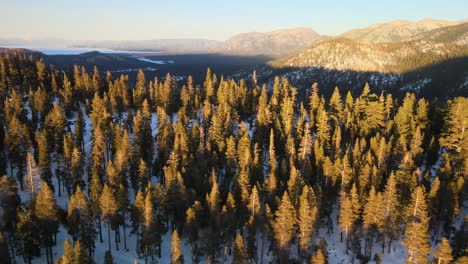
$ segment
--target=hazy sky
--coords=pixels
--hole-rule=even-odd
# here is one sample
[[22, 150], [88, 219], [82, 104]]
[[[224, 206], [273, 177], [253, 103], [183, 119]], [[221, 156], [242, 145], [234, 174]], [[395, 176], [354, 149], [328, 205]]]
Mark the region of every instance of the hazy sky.
[[269, 31], [282, 28], [299, 27], [310, 27], [322, 34], [335, 35], [352, 28], [363, 27], [369, 24], [385, 22], [397, 19], [418, 20], [429, 17], [437, 19], [462, 20], [467, 18], [468, 0], [323, 0], [319, 1], [305, 0], [237, 0], [233, 1], [223, 0], [134, 0], [130, 1], [84, 0], [0, 0], [0, 38], [22, 38], [53, 37], [74, 40], [105, 40], [173, 38], [205, 38], [222, 40], [241, 32], [261, 31]]

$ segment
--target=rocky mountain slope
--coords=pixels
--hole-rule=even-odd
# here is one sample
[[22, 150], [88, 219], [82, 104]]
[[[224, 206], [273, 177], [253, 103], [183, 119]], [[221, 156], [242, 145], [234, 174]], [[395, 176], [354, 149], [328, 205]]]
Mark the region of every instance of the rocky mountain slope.
[[462, 46], [451, 43], [434, 42], [424, 39], [395, 43], [360, 43], [348, 39], [338, 38], [319, 43], [288, 57], [271, 62], [271, 65], [275, 67], [294, 67], [298, 68], [309, 67], [320, 67], [335, 70], [370, 71], [386, 73], [401, 73], [419, 68], [452, 58], [466, 56], [468, 55], [468, 46]]
[[227, 53], [240, 54], [247, 55], [260, 54], [274, 56], [283, 56], [295, 52], [311, 45], [313, 41], [321, 37], [318, 33], [309, 28], [295, 28], [291, 29], [286, 29], [263, 33], [257, 32], [245, 33], [234, 36], [224, 42], [221, 51]]
[[[257, 78], [261, 81], [271, 82], [272, 77], [276, 75], [287, 77], [297, 86], [307, 88], [314, 82], [319, 82], [325, 90], [331, 91], [336, 86], [346, 90], [360, 90], [367, 81], [375, 89], [396, 92], [412, 91], [428, 97], [446, 97], [456, 95], [463, 95], [468, 96], [468, 45], [463, 45], [460, 41], [466, 33], [464, 26], [440, 30], [440, 34], [426, 34], [433, 37], [420, 36], [414, 40], [389, 43], [371, 43], [359, 42], [344, 38], [331, 38], [318, 41], [311, 46], [292, 55], [269, 62], [267, 67], [257, 69]], [[235, 77], [250, 78], [248, 72]], [[456, 36], [445, 31], [456, 32]]]
[[361, 42], [375, 43], [392, 42], [397, 42], [408, 39], [412, 36], [431, 30], [443, 27], [451, 26], [461, 23], [459, 22], [441, 20], [425, 19], [417, 22], [402, 20], [396, 20], [391, 22], [378, 24], [374, 24], [364, 28], [350, 30], [340, 35], [340, 37], [346, 38]]
[[468, 45], [468, 22], [463, 23], [458, 25], [445, 27], [431, 30], [415, 35], [409, 38], [409, 40], [425, 39], [437, 42], [448, 42], [453, 43], [459, 45]]

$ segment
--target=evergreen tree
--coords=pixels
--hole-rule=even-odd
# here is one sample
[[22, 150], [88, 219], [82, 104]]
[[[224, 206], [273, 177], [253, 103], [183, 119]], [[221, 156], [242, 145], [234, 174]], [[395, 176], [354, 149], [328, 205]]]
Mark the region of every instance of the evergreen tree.
[[101, 217], [100, 204], [100, 200], [102, 189], [102, 185], [99, 177], [97, 173], [93, 173], [92, 172], [90, 185], [88, 189], [88, 194], [90, 198], [91, 203], [90, 204], [93, 216], [94, 219], [98, 221], [99, 234], [100, 242], [102, 243], [103, 241], [102, 236]]
[[20, 184], [21, 190], [24, 190], [24, 170], [26, 166], [27, 155], [30, 145], [29, 132], [27, 126], [20, 122], [19, 118], [13, 117], [10, 122], [9, 122], [5, 140], [7, 144], [8, 153], [8, 157], [10, 161], [10, 176], [13, 176], [13, 167], [16, 167], [17, 171], [17, 178]]
[[53, 257], [52, 248], [54, 245], [54, 236], [58, 233], [59, 216], [58, 207], [55, 200], [54, 194], [50, 187], [49, 187], [47, 183], [43, 182], [39, 191], [37, 197], [35, 201], [35, 214], [39, 222], [41, 233], [41, 238], [43, 242], [46, 249], [46, 255], [48, 263], [53, 263]]
[[90, 257], [89, 256], [85, 249], [81, 244], [80, 240], [79, 240], [75, 242], [73, 249], [73, 261], [72, 263], [80, 264], [83, 263], [91, 263]]
[[24, 263], [32, 263], [33, 257], [37, 256], [39, 250], [38, 246], [40, 246], [38, 242], [40, 238], [40, 230], [35, 217], [33, 211], [26, 208], [20, 208], [23, 209], [18, 212], [18, 219], [16, 225], [16, 231], [15, 236], [18, 242], [21, 242], [17, 246], [17, 250], [21, 253], [23, 257]]
[[353, 185], [349, 193], [342, 191], [340, 194], [340, 202], [339, 223], [340, 229], [345, 232], [346, 246], [346, 253], [348, 253], [349, 243], [349, 235], [352, 231], [355, 223], [359, 216], [360, 206], [355, 185]]
[[445, 117], [445, 123], [444, 130], [440, 139], [440, 145], [450, 151], [454, 156], [454, 161], [460, 165], [456, 166], [459, 167], [461, 174], [466, 174], [468, 171], [468, 157], [467, 153], [468, 147], [468, 138], [466, 130], [466, 125], [468, 122], [468, 115], [466, 109], [468, 106], [468, 98], [462, 97], [457, 97], [451, 102], [449, 102], [448, 111], [447, 115]]
[[298, 213], [299, 238], [299, 247], [303, 256], [307, 256], [312, 238], [314, 230], [315, 221], [317, 213], [317, 208], [312, 202], [309, 192], [309, 188], [305, 185], [303, 188], [302, 194], [300, 197], [300, 201]]
[[291, 202], [289, 196], [287, 192], [285, 192], [282, 197], [281, 202], [275, 214], [275, 219], [273, 224], [274, 228], [274, 235], [278, 249], [279, 253], [278, 260], [281, 263], [286, 263], [289, 258], [289, 250], [290, 244], [294, 237], [294, 231], [296, 224], [296, 211]]
[[314, 256], [312, 256], [310, 264], [325, 264], [327, 263], [321, 249], [319, 248]]
[[273, 129], [271, 129], [270, 133], [269, 150], [268, 155], [269, 153], [269, 169], [268, 176], [266, 184], [267, 191], [269, 192], [270, 198], [271, 200], [274, 195], [276, 195], [277, 183], [278, 185], [277, 178], [277, 164], [275, 150], [275, 144], [274, 140], [275, 140]]
[[393, 171], [389, 177], [387, 181], [383, 195], [384, 207], [383, 205], [384, 215], [384, 224], [383, 228], [384, 232], [384, 237], [382, 245], [382, 254], [386, 245], [386, 241], [388, 238], [388, 252], [390, 252], [391, 243], [394, 238], [397, 228], [398, 228], [397, 223], [397, 214], [398, 204], [397, 189], [395, 177]]
[[92, 255], [94, 248], [95, 233], [94, 226], [94, 221], [93, 216], [88, 198], [86, 196], [82, 191], [80, 186], [78, 186], [75, 192], [70, 197], [68, 206], [67, 223], [69, 227], [68, 233], [72, 236], [75, 241], [80, 240], [83, 247], [87, 249], [88, 255]]
[[52, 185], [52, 179], [51, 181], [52, 174], [50, 169], [51, 161], [50, 156], [50, 152], [47, 133], [46, 130], [42, 130], [41, 132], [37, 130], [35, 138], [37, 143], [38, 163], [38, 167], [41, 173], [41, 178], [50, 185]]
[[172, 234], [171, 243], [171, 263], [174, 264], [183, 264], [184, 262], [184, 260], [180, 245], [181, 244], [180, 237], [177, 231], [175, 229]]
[[376, 193], [374, 187], [371, 187], [367, 201], [363, 209], [363, 227], [366, 233], [366, 239], [365, 256], [372, 257], [372, 247], [374, 243], [374, 237], [376, 233], [382, 231], [382, 227], [385, 222], [384, 207], [384, 203], [382, 194], [380, 192]]
[[69, 239], [65, 239], [64, 242], [64, 252], [62, 257], [61, 260], [57, 260], [57, 263], [64, 264], [74, 263], [75, 258], [73, 248], [71, 243]]
[[237, 234], [235, 239], [235, 243], [233, 257], [233, 263], [245, 264], [248, 263], [247, 256], [247, 254], [245, 250], [244, 245], [243, 239], [241, 234]]
[[30, 195], [31, 199], [35, 198], [40, 189], [41, 184], [41, 180], [39, 168], [37, 166], [33, 156], [29, 151], [27, 155], [26, 169], [25, 184], [26, 188]]
[[113, 217], [117, 211], [117, 203], [110, 189], [107, 184], [105, 184], [100, 198], [100, 204], [101, 216], [104, 222], [106, 223], [107, 227], [108, 249], [110, 253], [111, 251], [110, 232], [110, 228], [111, 222]]
[[428, 232], [428, 224], [429, 219], [427, 211], [426, 196], [423, 187], [418, 186], [412, 193], [411, 202], [406, 209], [407, 227], [406, 225], [405, 236], [402, 242], [408, 252], [408, 256], [406, 260], [407, 263], [428, 263], [429, 259], [428, 259], [430, 251]]
[[437, 264], [445, 264], [452, 263], [453, 259], [452, 254], [452, 250], [448, 241], [444, 236], [438, 244], [437, 247], [434, 252], [434, 260], [435, 260]]

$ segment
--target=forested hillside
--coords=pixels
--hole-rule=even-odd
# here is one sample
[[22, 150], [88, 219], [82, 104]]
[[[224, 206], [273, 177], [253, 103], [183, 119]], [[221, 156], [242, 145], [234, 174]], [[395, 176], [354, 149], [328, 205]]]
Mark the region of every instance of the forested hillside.
[[338, 86], [329, 97], [322, 96], [320, 82], [301, 87], [293, 87], [286, 78], [273, 78], [271, 87], [258, 82], [254, 74], [252, 79], [236, 81], [217, 76], [208, 69], [204, 83], [194, 83], [191, 77], [179, 82], [169, 74], [163, 79], [148, 80], [141, 69], [134, 84], [125, 74], [119, 76], [75, 65], [70, 73], [47, 64], [41, 59], [16, 51], [0, 55], [0, 176], [0, 263], [315, 263], [467, 263], [468, 235], [467, 198], [468, 162], [468, 98], [462, 97], [431, 101], [409, 93], [401, 97], [376, 91], [366, 84], [356, 96]]

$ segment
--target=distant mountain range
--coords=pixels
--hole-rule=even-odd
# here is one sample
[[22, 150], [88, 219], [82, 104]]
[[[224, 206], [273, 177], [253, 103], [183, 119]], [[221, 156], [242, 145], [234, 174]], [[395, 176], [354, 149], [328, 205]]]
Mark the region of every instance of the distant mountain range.
[[[318, 80], [330, 90], [337, 85], [345, 89], [360, 90], [367, 81], [374, 89], [405, 92], [410, 91], [422, 94], [429, 97], [433, 96], [468, 95], [468, 23], [446, 26], [422, 32], [413, 28], [430, 28], [445, 24], [453, 24], [428, 20], [424, 20], [419, 22], [405, 23], [399, 21], [377, 26], [373, 25], [362, 31], [370, 34], [358, 34], [354, 31], [335, 37], [321, 38], [315, 41], [312, 45], [293, 54], [285, 57], [270, 61], [266, 67], [258, 70], [257, 77], [266, 80], [270, 80], [276, 75], [287, 77], [294, 83], [301, 86], [307, 86]], [[382, 36], [378, 36], [379, 31], [370, 30], [376, 28], [386, 29], [381, 31]], [[343, 35], [351, 36], [355, 39], [344, 38]], [[405, 33], [388, 34], [389, 31]], [[384, 39], [390, 40], [391, 35], [392, 41], [380, 42]], [[244, 78], [251, 78], [245, 75], [237, 77]], [[409, 25], [409, 30], [404, 29], [405, 25]], [[428, 27], [423, 27], [423, 23], [428, 23]], [[409, 31], [415, 33], [410, 36]]]
[[[105, 49], [155, 51], [160, 51], [164, 53], [220, 53], [240, 55], [265, 55], [277, 58], [289, 55], [308, 47], [315, 42], [325, 40], [329, 38], [321, 35], [309, 28], [291, 28], [262, 33], [258, 32], [242, 33], [234, 36], [224, 41], [201, 39], [164, 39], [142, 40], [104, 41], [69, 41], [58, 39], [49, 39], [45, 38], [25, 40], [19, 39], [0, 39], [0, 46], [54, 47], [94, 48]], [[462, 22], [441, 20], [426, 19], [416, 22], [400, 20], [379, 24], [371, 25], [365, 28], [351, 30], [340, 35], [338, 37], [350, 39], [358, 42], [377, 43], [397, 42], [409, 39], [423, 33], [444, 27], [457, 25]]]
[[71, 45], [72, 47], [85, 48], [103, 48], [121, 50], [156, 50], [168, 53], [195, 53], [199, 52], [220, 53], [240, 55], [267, 55], [276, 57], [283, 56], [307, 47], [316, 39], [321, 36], [310, 28], [293, 28], [263, 33], [257, 32], [244, 33], [236, 35], [224, 41], [219, 41], [200, 39], [166, 39], [154, 40], [132, 41], [93, 41], [77, 43]]
[[[240, 60], [257, 55], [264, 55], [273, 59], [265, 65], [257, 65], [230, 75], [229, 77], [248, 79], [252, 77], [253, 69], [257, 70], [257, 77], [260, 82], [271, 82], [273, 76], [277, 75], [289, 78], [294, 85], [310, 87], [313, 82], [317, 81], [330, 91], [335, 85], [348, 90], [359, 90], [367, 82], [376, 89], [398, 91], [402, 92], [411, 91], [428, 96], [446, 97], [453, 95], [468, 95], [468, 24], [467, 20], [458, 22], [441, 20], [425, 19], [417, 22], [398, 20], [386, 23], [371, 25], [365, 28], [351, 30], [338, 36], [322, 36], [309, 28], [286, 29], [263, 33], [255, 32], [238, 34], [224, 41], [219, 41], [200, 39], [176, 39], [136, 41], [96, 41], [67, 43], [68, 46], [83, 48], [101, 48], [125, 50], [157, 50], [164, 54], [216, 53], [239, 56]], [[65, 64], [69, 62], [90, 64], [100, 62], [104, 65], [111, 65], [116, 68], [123, 65], [138, 67], [139, 63], [134, 58], [90, 53], [82, 56], [68, 57], [51, 57], [48, 61], [55, 64]], [[192, 63], [201, 63], [200, 57], [194, 58], [187, 63], [187, 70], [193, 68]], [[0, 46], [4, 43], [12, 43], [0, 38]], [[264, 60], [260, 58], [251, 63]], [[47, 43], [47, 39], [40, 42]]]

